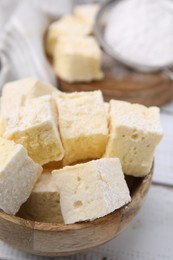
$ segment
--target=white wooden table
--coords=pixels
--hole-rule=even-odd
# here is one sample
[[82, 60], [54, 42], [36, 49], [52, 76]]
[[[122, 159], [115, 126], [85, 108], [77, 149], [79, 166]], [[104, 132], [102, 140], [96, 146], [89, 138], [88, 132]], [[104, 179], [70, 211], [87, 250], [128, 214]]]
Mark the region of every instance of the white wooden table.
[[[108, 243], [94, 250], [94, 251], [65, 258], [65, 260], [173, 260], [173, 184], [173, 102], [161, 109], [161, 119], [165, 136], [156, 153], [155, 166], [155, 172], [152, 186], [144, 204], [136, 219], [134, 221], [125, 231], [116, 238]], [[53, 258], [46, 258], [33, 256], [12, 248], [0, 241], [0, 260], [4, 259], [7, 260], [25, 260], [33, 259], [31, 260], [51, 259]], [[57, 258], [61, 260], [64, 258]]]

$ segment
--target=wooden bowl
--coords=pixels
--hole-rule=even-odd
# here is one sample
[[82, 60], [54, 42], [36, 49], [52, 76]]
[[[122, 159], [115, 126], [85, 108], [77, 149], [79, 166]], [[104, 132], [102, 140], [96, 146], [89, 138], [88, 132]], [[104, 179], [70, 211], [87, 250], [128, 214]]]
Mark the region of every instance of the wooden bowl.
[[45, 256], [63, 256], [78, 253], [98, 246], [116, 237], [121, 231], [125, 229], [134, 218], [138, 212], [146, 195], [151, 183], [153, 170], [153, 168], [148, 176], [142, 178], [138, 178], [127, 176], [126, 178], [131, 194], [132, 200], [128, 205], [121, 208], [106, 216], [91, 222], [83, 222], [71, 225], [60, 224], [42, 223], [27, 220], [20, 217], [8, 215], [0, 210], [0, 239], [12, 246], [33, 254]]

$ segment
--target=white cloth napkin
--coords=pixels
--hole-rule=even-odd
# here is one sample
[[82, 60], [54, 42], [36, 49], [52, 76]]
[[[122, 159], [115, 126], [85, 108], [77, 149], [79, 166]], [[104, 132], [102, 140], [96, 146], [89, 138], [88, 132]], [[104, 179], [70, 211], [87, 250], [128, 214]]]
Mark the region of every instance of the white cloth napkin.
[[62, 13], [70, 11], [70, 1], [68, 0], [63, 1], [57, 0], [30, 0], [10, 0], [1, 0], [0, 3], [0, 70], [0, 90], [1, 90], [5, 82], [31, 76], [36, 77], [45, 82], [48, 82], [56, 86], [57, 82], [52, 70], [47, 60], [44, 49], [44, 36], [50, 22], [58, 17]]

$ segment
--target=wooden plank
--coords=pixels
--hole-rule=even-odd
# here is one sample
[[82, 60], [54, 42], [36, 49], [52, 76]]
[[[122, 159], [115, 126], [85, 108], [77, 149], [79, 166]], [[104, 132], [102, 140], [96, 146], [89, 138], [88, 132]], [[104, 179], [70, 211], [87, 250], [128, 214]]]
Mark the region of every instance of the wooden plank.
[[149, 106], [154, 105], [161, 106], [167, 103], [173, 99], [173, 82], [165, 75], [161, 72], [155, 73], [145, 73], [137, 72], [127, 68], [121, 64], [117, 63], [105, 54], [103, 61], [103, 70], [105, 73], [105, 78], [100, 81], [96, 81], [88, 83], [75, 83], [71, 84], [60, 79], [58, 79], [59, 85], [60, 90], [67, 92], [80, 91], [87, 91], [99, 89], [102, 90], [105, 100], [108, 101], [111, 99], [115, 99], [124, 100], [134, 103], [140, 103]]

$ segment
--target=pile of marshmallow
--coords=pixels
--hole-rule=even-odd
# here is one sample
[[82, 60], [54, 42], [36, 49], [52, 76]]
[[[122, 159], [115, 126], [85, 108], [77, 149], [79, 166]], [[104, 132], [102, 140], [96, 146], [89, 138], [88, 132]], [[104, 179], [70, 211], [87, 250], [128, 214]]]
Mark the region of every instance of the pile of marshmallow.
[[8, 83], [4, 86], [1, 99], [0, 120], [0, 209], [9, 214], [19, 214], [28, 219], [44, 222], [71, 224], [82, 221], [90, 221], [106, 215], [125, 205], [131, 201], [130, 193], [125, 178], [125, 174], [137, 177], [143, 177], [150, 173], [155, 150], [163, 135], [160, 122], [159, 108], [155, 107], [146, 107], [142, 105], [115, 100], [105, 104], [101, 91], [65, 93], [59, 91], [55, 88], [36, 79], [29, 78]]
[[48, 55], [52, 58], [53, 62], [53, 67], [56, 75], [60, 78], [70, 83], [77, 82], [88, 82], [103, 79], [104, 75], [103, 71], [101, 70], [102, 56], [102, 52], [97, 41], [94, 36], [94, 28], [95, 18], [99, 9], [99, 5], [95, 4], [91, 4], [89, 5], [85, 5], [77, 6], [74, 10], [74, 14], [62, 16], [59, 20], [54, 22], [49, 26], [46, 38], [46, 51]]

